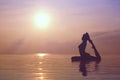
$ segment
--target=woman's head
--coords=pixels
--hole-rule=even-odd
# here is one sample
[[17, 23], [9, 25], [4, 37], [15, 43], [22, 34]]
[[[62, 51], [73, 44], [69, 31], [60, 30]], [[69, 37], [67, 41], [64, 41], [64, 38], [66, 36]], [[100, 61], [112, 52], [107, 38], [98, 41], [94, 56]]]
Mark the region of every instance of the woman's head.
[[84, 34], [83, 35], [82, 40], [85, 41], [89, 40], [89, 35], [90, 34], [86, 33]]
[[88, 41], [87, 40], [86, 34], [83, 34], [82, 40], [84, 41]]

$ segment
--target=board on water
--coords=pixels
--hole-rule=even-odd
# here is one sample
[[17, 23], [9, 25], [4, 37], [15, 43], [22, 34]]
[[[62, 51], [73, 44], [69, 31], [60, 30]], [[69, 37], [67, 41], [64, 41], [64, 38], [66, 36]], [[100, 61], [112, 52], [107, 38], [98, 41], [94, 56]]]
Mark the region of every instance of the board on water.
[[[99, 61], [97, 62], [101, 61], [101, 59], [93, 56], [89, 56], [88, 58], [87, 56], [85, 60], [88, 61]], [[72, 57], [71, 58], [72, 63], [73, 62], [77, 61], [81, 61], [82, 59], [82, 57], [80, 56], [74, 56]]]
[[76, 61], [80, 61], [81, 60], [81, 56], [75, 56], [71, 57], [71, 59], [72, 62]]

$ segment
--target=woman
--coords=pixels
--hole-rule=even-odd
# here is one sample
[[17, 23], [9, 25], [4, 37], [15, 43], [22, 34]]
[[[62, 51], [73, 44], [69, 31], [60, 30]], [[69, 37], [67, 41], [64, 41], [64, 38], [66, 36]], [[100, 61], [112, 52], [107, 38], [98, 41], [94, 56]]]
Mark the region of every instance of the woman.
[[[82, 42], [79, 46], [79, 50], [81, 57], [82, 60], [96, 60], [100, 61], [101, 59], [101, 57], [98, 52], [95, 46], [90, 38], [88, 33], [85, 33], [84, 35], [83, 33]], [[90, 54], [85, 51], [87, 44], [87, 40], [88, 41], [91, 43], [93, 50], [94, 48], [95, 56], [91, 56]]]

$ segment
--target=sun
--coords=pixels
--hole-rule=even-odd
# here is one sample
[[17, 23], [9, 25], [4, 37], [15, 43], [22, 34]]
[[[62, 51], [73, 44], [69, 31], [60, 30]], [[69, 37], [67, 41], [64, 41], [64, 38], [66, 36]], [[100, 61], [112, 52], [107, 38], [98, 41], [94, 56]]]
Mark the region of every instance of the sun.
[[44, 28], [48, 27], [48, 26], [50, 23], [50, 19], [51, 19], [49, 14], [47, 13], [41, 12], [43, 13], [39, 13], [35, 14], [34, 21], [37, 27], [38, 26], [40, 28]]

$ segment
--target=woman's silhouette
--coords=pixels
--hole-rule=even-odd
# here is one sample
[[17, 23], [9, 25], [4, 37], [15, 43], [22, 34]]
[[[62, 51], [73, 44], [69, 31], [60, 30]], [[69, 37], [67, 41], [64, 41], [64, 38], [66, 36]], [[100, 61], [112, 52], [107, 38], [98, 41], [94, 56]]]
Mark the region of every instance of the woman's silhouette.
[[[84, 35], [83, 33], [82, 42], [79, 46], [79, 50], [81, 57], [82, 60], [96, 60], [100, 61], [101, 59], [101, 57], [98, 52], [95, 46], [90, 38], [88, 33], [85, 33]], [[96, 56], [91, 56], [90, 54], [85, 51], [87, 43], [88, 40], [91, 44], [93, 49], [94, 49], [95, 55]]]
[[[89, 34], [87, 33], [85, 33], [84, 35], [83, 33], [82, 42], [78, 47], [79, 49], [80, 56], [75, 56], [70, 59], [73, 61], [80, 61], [79, 69], [80, 73], [81, 71], [83, 76], [87, 76], [87, 69], [86, 65], [92, 63], [90, 62], [95, 62], [95, 70], [97, 70], [98, 66], [99, 62], [100, 64], [101, 58], [101, 57], [98, 52], [95, 46], [90, 38]], [[89, 41], [90, 45], [91, 44], [93, 49], [95, 53], [95, 56], [91, 56], [90, 54], [85, 51], [87, 45], [87, 41]]]
[[[81, 71], [83, 76], [87, 76], [87, 71], [86, 64], [90, 64], [90, 62], [95, 61], [96, 64], [94, 65], [96, 66], [95, 69], [97, 69], [97, 66], [101, 60], [101, 57], [98, 52], [95, 46], [90, 38], [89, 34], [87, 33], [85, 33], [84, 35], [83, 33], [82, 42], [79, 46], [79, 50], [81, 57], [81, 59], [79, 67], [79, 71]], [[90, 54], [85, 51], [87, 43], [88, 40], [90, 44], [91, 43], [93, 50], [94, 48], [95, 56], [91, 56]]]

